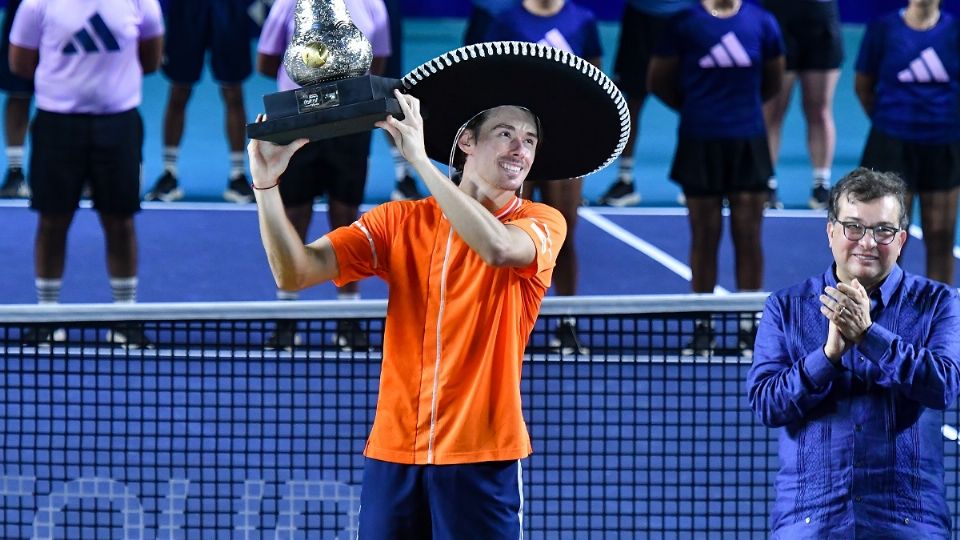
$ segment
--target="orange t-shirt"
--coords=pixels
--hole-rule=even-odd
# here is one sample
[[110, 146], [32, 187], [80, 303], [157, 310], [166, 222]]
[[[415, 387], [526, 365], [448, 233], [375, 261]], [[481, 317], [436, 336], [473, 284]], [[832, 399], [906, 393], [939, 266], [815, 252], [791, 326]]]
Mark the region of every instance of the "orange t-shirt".
[[516, 198], [494, 214], [501, 222], [522, 228], [537, 245], [537, 258], [525, 268], [497, 268], [488, 265], [458, 236], [432, 196], [424, 200], [387, 203], [373, 209], [351, 225], [329, 232], [339, 266], [338, 286], [376, 274], [388, 283], [389, 293], [379, 394], [374, 423], [364, 453], [369, 458], [404, 464], [450, 464], [520, 459], [532, 451], [521, 407], [520, 382], [524, 348], [535, 323], [544, 294], [549, 287], [556, 258], [566, 236], [566, 224], [561, 214], [549, 206]]

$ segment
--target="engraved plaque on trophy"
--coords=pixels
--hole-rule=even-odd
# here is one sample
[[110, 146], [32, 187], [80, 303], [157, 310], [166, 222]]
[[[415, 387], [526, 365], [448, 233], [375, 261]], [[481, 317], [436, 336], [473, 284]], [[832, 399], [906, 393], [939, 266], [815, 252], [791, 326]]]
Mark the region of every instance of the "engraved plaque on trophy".
[[392, 90], [402, 87], [400, 80], [368, 74], [372, 59], [372, 46], [350, 18], [344, 0], [298, 0], [295, 9], [295, 28], [293, 37], [284, 55], [283, 65], [291, 79], [302, 88], [264, 95], [263, 99], [267, 121], [247, 124], [247, 136], [284, 145], [298, 138], [318, 140], [374, 129], [374, 122], [382, 120], [389, 114], [401, 117], [401, 110]]

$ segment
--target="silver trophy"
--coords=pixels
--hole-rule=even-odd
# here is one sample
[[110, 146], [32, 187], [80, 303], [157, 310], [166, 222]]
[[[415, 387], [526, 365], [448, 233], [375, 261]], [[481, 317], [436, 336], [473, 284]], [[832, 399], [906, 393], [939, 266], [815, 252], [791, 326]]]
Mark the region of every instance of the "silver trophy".
[[295, 31], [284, 56], [283, 65], [291, 79], [302, 87], [298, 89], [264, 95], [264, 103], [267, 121], [247, 125], [248, 137], [283, 144], [299, 138], [318, 140], [373, 129], [373, 124], [390, 114], [401, 116], [399, 105], [393, 95], [393, 89], [401, 87], [400, 80], [368, 75], [372, 59], [372, 46], [352, 21], [343, 0], [298, 0], [295, 9]]

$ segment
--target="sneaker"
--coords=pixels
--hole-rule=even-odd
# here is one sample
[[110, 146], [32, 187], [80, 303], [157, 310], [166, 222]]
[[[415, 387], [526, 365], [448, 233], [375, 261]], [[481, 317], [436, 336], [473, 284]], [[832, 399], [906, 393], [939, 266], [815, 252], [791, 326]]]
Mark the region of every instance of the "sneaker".
[[0, 190], [0, 198], [4, 199], [21, 198], [30, 198], [30, 189], [26, 182], [22, 169], [18, 167], [8, 168], [4, 182]]
[[241, 174], [234, 177], [229, 180], [227, 190], [222, 194], [225, 200], [239, 204], [246, 204], [254, 201], [254, 194], [252, 188], [248, 182], [246, 176]]
[[767, 188], [767, 199], [763, 206], [767, 209], [783, 209], [784, 207], [783, 203], [779, 198], [776, 188]]
[[41, 346], [65, 342], [67, 338], [66, 330], [62, 328], [54, 328], [46, 326], [35, 326], [24, 329], [21, 335], [21, 340], [24, 345]]
[[345, 351], [360, 350], [368, 350], [369, 344], [367, 334], [357, 320], [340, 320], [337, 324], [337, 329], [334, 335], [334, 341], [339, 348]]
[[583, 346], [578, 335], [575, 323], [568, 321], [563, 321], [558, 326], [549, 340], [549, 344], [551, 348], [560, 349], [561, 354], [566, 355], [589, 355], [589, 349]]
[[634, 183], [630, 183], [618, 178], [597, 201], [597, 204], [609, 206], [620, 207], [635, 205], [639, 203], [641, 199], [640, 194], [635, 191]]
[[296, 332], [296, 322], [289, 320], [282, 320], [276, 322], [276, 331], [268, 336], [264, 343], [265, 349], [291, 351], [293, 348], [302, 344], [302, 338], [300, 334]]
[[692, 339], [684, 345], [681, 351], [681, 356], [709, 356], [716, 347], [716, 340], [713, 329], [708, 322], [697, 322], [694, 330]]
[[143, 332], [142, 325], [138, 324], [124, 324], [108, 329], [106, 335], [106, 342], [122, 346], [128, 349], [152, 349], [154, 345]]
[[168, 170], [159, 178], [152, 189], [145, 194], [144, 200], [151, 201], [172, 202], [182, 199], [184, 195], [182, 190], [179, 188], [177, 178]]
[[740, 328], [738, 331], [738, 349], [743, 357], [752, 359], [757, 330], [756, 324], [748, 328]]
[[417, 188], [414, 178], [407, 174], [403, 179], [397, 182], [394, 189], [391, 194], [391, 200], [395, 201], [414, 200], [422, 198], [422, 197]]
[[811, 209], [819, 210], [826, 209], [829, 203], [829, 187], [822, 184], [817, 184], [812, 188], [811, 196], [808, 202]]

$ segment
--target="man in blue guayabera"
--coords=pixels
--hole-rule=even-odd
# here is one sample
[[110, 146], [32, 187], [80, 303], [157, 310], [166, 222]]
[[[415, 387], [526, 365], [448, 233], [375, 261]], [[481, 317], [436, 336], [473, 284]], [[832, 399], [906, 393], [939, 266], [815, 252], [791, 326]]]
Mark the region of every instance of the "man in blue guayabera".
[[771, 295], [766, 303], [756, 339], [753, 363], [746, 382], [751, 406], [764, 425], [780, 428], [776, 497], [771, 516], [771, 539], [950, 538], [951, 521], [945, 495], [943, 455], [943, 410], [952, 405], [960, 388], [960, 301], [956, 290], [942, 283], [904, 272], [896, 263], [907, 237], [908, 223], [904, 207], [905, 185], [896, 175], [858, 167], [831, 189], [826, 230], [834, 262], [824, 273]]

